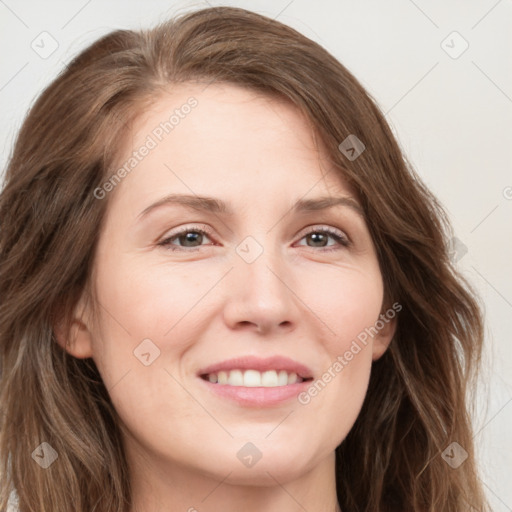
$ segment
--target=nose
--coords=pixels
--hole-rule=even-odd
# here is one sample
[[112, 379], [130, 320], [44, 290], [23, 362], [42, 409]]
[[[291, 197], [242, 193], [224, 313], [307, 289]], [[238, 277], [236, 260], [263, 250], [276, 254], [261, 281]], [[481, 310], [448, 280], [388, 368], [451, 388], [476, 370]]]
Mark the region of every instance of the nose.
[[300, 302], [294, 291], [294, 279], [288, 263], [274, 251], [265, 250], [255, 261], [248, 263], [236, 255], [235, 260], [235, 268], [229, 273], [229, 277], [226, 283], [227, 289], [227, 297], [224, 309], [224, 320], [231, 329], [247, 329], [263, 334], [284, 331], [288, 332], [294, 329], [297, 323]]

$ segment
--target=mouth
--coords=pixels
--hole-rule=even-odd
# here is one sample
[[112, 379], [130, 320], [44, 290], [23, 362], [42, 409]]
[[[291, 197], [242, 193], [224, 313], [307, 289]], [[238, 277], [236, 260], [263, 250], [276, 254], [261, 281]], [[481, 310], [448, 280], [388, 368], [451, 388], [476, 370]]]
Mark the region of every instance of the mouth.
[[228, 371], [222, 371], [203, 374], [199, 375], [202, 379], [214, 384], [251, 388], [254, 387], [280, 387], [312, 380], [312, 377], [303, 377], [294, 372], [289, 372], [285, 370], [270, 370], [262, 372], [252, 369], [242, 370], [244, 369], [235, 369]]
[[281, 404], [289, 400], [306, 388], [313, 379], [313, 374], [309, 368], [287, 357], [277, 356], [263, 359], [252, 356], [247, 356], [215, 364], [199, 371], [197, 375], [205, 384], [207, 389], [216, 396], [233, 400], [240, 405], [248, 407], [264, 407]]

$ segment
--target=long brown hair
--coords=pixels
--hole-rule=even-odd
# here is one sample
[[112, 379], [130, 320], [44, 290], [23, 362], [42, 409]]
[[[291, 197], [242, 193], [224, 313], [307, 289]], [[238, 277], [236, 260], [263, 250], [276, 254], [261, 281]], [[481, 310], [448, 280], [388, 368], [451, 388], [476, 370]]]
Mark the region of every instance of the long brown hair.
[[[37, 99], [23, 123], [10, 158], [0, 202], [0, 472], [0, 511], [5, 509], [10, 491], [17, 491], [20, 511], [126, 512], [131, 499], [126, 460], [120, 438], [118, 418], [93, 360], [73, 358], [55, 342], [54, 329], [57, 322], [70, 323], [72, 311], [83, 291], [89, 289], [94, 253], [108, 198], [98, 199], [94, 192], [115, 170], [123, 143], [136, 116], [177, 82], [228, 82], [289, 100], [306, 115], [337, 172], [354, 187], [362, 204], [379, 258], [387, 303], [398, 301], [402, 306], [395, 335], [386, 354], [373, 364], [368, 392], [359, 417], [344, 442], [336, 450], [337, 493], [342, 510], [354, 512], [487, 510], [474, 459], [470, 407], [483, 341], [482, 313], [471, 287], [452, 265], [448, 251], [451, 229], [443, 209], [409, 165], [375, 102], [347, 69], [319, 45], [281, 23], [242, 9], [217, 6], [186, 14], [145, 31], [118, 30], [108, 34], [80, 53]], [[43, 470], [33, 459], [41, 442], [49, 443], [59, 460]], [[441, 454], [454, 441], [469, 455], [458, 468], [452, 468]], [[352, 134], [366, 145], [359, 158], [349, 158], [338, 146]]]

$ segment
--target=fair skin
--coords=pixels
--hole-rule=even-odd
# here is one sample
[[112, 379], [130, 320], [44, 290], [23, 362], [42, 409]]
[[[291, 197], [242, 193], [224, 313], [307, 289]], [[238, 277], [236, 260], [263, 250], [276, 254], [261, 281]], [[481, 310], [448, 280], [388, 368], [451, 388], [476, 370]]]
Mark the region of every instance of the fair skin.
[[[246, 387], [251, 398], [245, 402], [215, 392], [222, 383], [210, 383], [198, 375], [200, 369], [235, 357], [254, 356], [261, 358], [280, 355], [306, 366], [313, 381], [321, 377], [364, 329], [374, 325], [383, 311], [383, 284], [376, 253], [365, 220], [358, 210], [356, 197], [317, 149], [310, 128], [298, 111], [288, 104], [227, 84], [175, 86], [138, 119], [125, 152], [127, 158], [175, 108], [194, 96], [199, 104], [110, 192], [107, 218], [100, 235], [92, 278], [101, 313], [94, 323], [84, 300], [77, 307], [71, 342], [65, 348], [76, 357], [93, 357], [122, 422], [133, 493], [132, 512], [182, 511], [309, 512], [335, 511], [337, 507], [333, 453], [354, 424], [366, 393], [372, 361], [383, 355], [395, 330], [394, 320], [387, 323], [307, 405], [298, 401], [296, 394], [277, 402], [254, 400], [256, 387]], [[141, 216], [142, 212], [171, 193], [213, 197], [226, 202], [233, 214], [194, 210], [178, 204], [165, 203]], [[334, 207], [316, 211], [292, 212], [294, 202], [328, 196], [352, 199]], [[160, 355], [146, 366], [133, 353], [144, 339], [152, 340], [143, 350], [147, 361], [158, 347]], [[245, 446], [246, 454], [262, 457], [249, 467], [237, 453]], [[347, 247], [324, 229], [330, 228], [349, 241]], [[249, 263], [243, 254], [260, 255]], [[200, 228], [208, 228], [208, 235], [196, 234]]]

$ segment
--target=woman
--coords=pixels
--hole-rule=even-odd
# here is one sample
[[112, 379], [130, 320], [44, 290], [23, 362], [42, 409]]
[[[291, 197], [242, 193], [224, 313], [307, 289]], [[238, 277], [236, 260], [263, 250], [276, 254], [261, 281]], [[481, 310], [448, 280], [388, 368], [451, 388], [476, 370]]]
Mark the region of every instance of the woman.
[[355, 78], [320, 46], [278, 22], [239, 8], [217, 7], [191, 13], [146, 31], [114, 31], [83, 51], [42, 94], [29, 113], [17, 139], [0, 199], [1, 310], [1, 510], [5, 508], [10, 492], [17, 491], [20, 511], [113, 511], [122, 512], [247, 510], [286, 511], [434, 511], [487, 510], [475, 464], [467, 391], [472, 391], [482, 345], [482, 316], [471, 289], [449, 262], [450, 227], [442, 208], [407, 163], [380, 111]]

